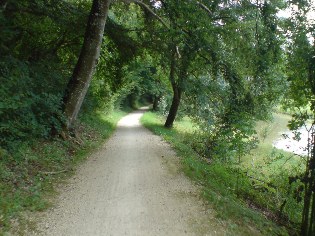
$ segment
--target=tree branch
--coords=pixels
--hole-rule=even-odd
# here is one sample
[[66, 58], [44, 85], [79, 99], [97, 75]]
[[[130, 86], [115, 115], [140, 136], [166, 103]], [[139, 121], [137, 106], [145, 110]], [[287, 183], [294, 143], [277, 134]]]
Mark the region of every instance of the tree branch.
[[210, 16], [214, 15], [213, 14], [209, 8], [205, 5], [202, 3], [198, 1], [197, 0], [197, 5], [199, 5], [203, 10], [207, 11]]
[[139, 0], [123, 0], [123, 2], [130, 4], [130, 3], [134, 3], [140, 6], [146, 10], [161, 22], [166, 28], [170, 29], [170, 26], [158, 15], [146, 4], [143, 2]]
[[213, 21], [227, 19], [231, 19], [231, 17], [229, 16], [219, 16], [215, 17], [213, 16], [213, 12], [204, 4], [199, 1], [196, 2], [198, 6], [202, 9], [206, 11]]
[[2, 8], [2, 10], [5, 10], [7, 6], [7, 1], [3, 1], [3, 2], [0, 1], [1, 2], [0, 5]]

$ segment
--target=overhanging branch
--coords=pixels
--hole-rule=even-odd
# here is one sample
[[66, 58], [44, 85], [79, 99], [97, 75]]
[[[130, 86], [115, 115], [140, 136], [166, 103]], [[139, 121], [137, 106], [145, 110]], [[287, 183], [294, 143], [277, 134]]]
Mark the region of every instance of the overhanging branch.
[[170, 26], [158, 15], [146, 4], [143, 2], [139, 0], [123, 0], [123, 2], [130, 4], [130, 3], [134, 3], [140, 6], [146, 10], [161, 22], [166, 28], [170, 29]]
[[199, 5], [203, 10], [207, 11], [210, 16], [214, 15], [213, 14], [209, 8], [205, 5], [202, 3], [198, 1], [197, 0], [197, 5]]
[[214, 21], [226, 19], [231, 19], [231, 17], [229, 16], [216, 16], [215, 18], [213, 13], [206, 5], [199, 1], [196, 1], [197, 5], [202, 9], [207, 12], [213, 22]]

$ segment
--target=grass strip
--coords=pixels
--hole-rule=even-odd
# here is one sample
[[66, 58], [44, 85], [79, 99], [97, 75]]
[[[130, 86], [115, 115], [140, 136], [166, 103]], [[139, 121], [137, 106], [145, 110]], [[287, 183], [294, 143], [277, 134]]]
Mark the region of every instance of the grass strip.
[[[236, 173], [226, 165], [217, 161], [210, 164], [196, 153], [190, 146], [186, 144], [185, 138], [187, 135], [187, 130], [180, 120], [177, 122], [173, 129], [168, 129], [163, 127], [163, 118], [155, 113], [149, 112], [144, 114], [141, 120], [142, 124], [156, 134], [162, 136], [176, 151], [179, 157], [181, 157], [183, 170], [188, 176], [203, 187], [202, 195], [211, 205], [217, 211], [217, 216], [227, 223], [229, 235], [288, 235], [287, 230], [283, 227], [277, 225], [273, 222], [269, 220], [260, 212], [248, 206], [247, 202], [238, 197], [235, 187], [237, 181], [240, 181], [240, 186], [249, 189], [250, 182], [245, 178], [237, 180]], [[238, 192], [243, 193], [247, 191], [243, 190]]]
[[56, 193], [54, 189], [54, 185], [61, 181], [63, 181], [73, 174], [75, 169], [78, 164], [88, 157], [90, 153], [101, 145], [113, 132], [119, 119], [124, 116], [127, 112], [115, 111], [109, 114], [98, 112], [91, 114], [86, 114], [80, 118], [80, 122], [77, 126], [75, 139], [70, 137], [65, 140], [59, 137], [55, 137], [47, 140], [33, 140], [26, 143], [17, 143], [14, 153], [10, 153], [0, 147], [0, 236], [9, 230], [11, 234], [21, 234], [26, 227], [30, 227], [26, 220], [28, 213], [36, 211], [41, 211], [49, 207], [50, 201]]

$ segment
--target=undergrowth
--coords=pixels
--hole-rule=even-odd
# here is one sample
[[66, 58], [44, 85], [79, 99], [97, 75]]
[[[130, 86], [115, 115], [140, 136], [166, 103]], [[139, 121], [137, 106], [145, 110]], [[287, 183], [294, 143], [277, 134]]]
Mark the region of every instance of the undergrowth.
[[[211, 163], [206, 159], [198, 155], [188, 144], [190, 143], [187, 139], [194, 138], [189, 135], [189, 130], [185, 129], [186, 125], [181, 122], [177, 122], [173, 129], [167, 129], [162, 126], [163, 119], [154, 113], [148, 112], [142, 117], [141, 121], [144, 125], [155, 133], [161, 136], [174, 147], [180, 157], [182, 157], [183, 169], [187, 175], [203, 187], [203, 197], [208, 200], [217, 212], [217, 216], [229, 223], [229, 230], [233, 236], [234, 232], [240, 235], [255, 235], [259, 234], [266, 235], [283, 235], [294, 234], [293, 230], [289, 232], [286, 228], [280, 226], [273, 222], [274, 217], [260, 208], [259, 204], [266, 201], [266, 195], [258, 193], [253, 190], [251, 180], [245, 175], [238, 173], [236, 169], [232, 167], [228, 164], [220, 161], [212, 161]], [[254, 230], [252, 226], [260, 231], [259, 233]], [[257, 205], [253, 204], [254, 200], [259, 203]], [[190, 127], [190, 131], [194, 128]]]
[[14, 233], [19, 233], [14, 231], [19, 230], [23, 230], [25, 220], [24, 216], [33, 211], [40, 211], [45, 209], [50, 205], [47, 196], [54, 194], [54, 184], [70, 175], [80, 161], [86, 158], [91, 151], [101, 145], [105, 139], [109, 137], [114, 130], [117, 122], [126, 112], [117, 111], [110, 114], [106, 114], [99, 112], [83, 116], [77, 125], [76, 130], [76, 137], [64, 139], [60, 137], [38, 140], [33, 140], [26, 142], [22, 142], [15, 144], [16, 149], [12, 153], [0, 148], [0, 235], [9, 230]]

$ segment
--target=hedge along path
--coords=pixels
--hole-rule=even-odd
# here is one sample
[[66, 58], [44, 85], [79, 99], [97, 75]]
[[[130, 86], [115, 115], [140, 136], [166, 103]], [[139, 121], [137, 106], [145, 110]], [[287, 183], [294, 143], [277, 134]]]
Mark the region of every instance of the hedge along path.
[[215, 218], [215, 213], [200, 198], [199, 189], [185, 176], [179, 171], [180, 161], [169, 145], [140, 125], [139, 120], [145, 110], [138, 110], [122, 118], [118, 124], [117, 129], [111, 138], [83, 164], [79, 167], [75, 174], [62, 189], [53, 208], [45, 212], [39, 221], [37, 230], [32, 235], [65, 235], [69, 236], [90, 235], [141, 235], [145, 236], [154, 235], [226, 235], [225, 226]]

